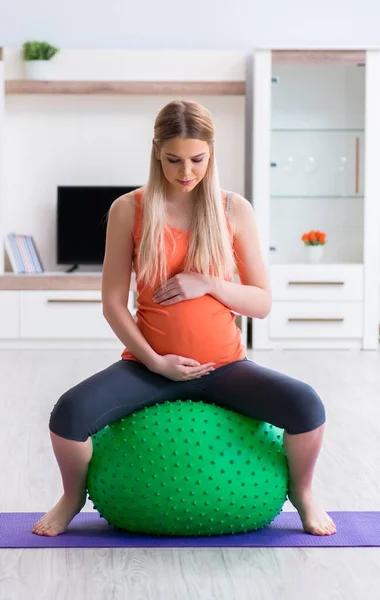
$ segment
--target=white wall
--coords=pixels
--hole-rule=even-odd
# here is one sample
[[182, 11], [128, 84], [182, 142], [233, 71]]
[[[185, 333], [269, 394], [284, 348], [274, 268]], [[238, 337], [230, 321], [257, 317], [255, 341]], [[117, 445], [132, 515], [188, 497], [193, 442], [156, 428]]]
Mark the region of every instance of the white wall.
[[[176, 97], [170, 96], [121, 96], [7, 95], [5, 105], [4, 166], [2, 226], [4, 233], [12, 232], [28, 234], [34, 236], [46, 271], [65, 270], [65, 266], [56, 267], [56, 197], [58, 185], [141, 185], [145, 183], [148, 173], [154, 118], [162, 106]], [[244, 77], [245, 55], [237, 53], [187, 52], [173, 54], [164, 52], [147, 54], [139, 52], [128, 53], [83, 53], [68, 52], [62, 54], [56, 68], [56, 79], [66, 72], [67, 79], [81, 78], [83, 68], [91, 80], [96, 70], [97, 78], [121, 78], [119, 69], [123, 70], [124, 79], [137, 79], [135, 71], [148, 80], [161, 78], [167, 80], [179, 78], [181, 64], [187, 64], [188, 78], [211, 79], [215, 78], [240, 80]], [[222, 187], [244, 194], [244, 173], [245, 165], [244, 132], [245, 98], [236, 96], [191, 97], [203, 104], [212, 112], [216, 131], [216, 151]], [[22, 75], [19, 64], [11, 52], [5, 55], [6, 78], [16, 78]]]
[[[6, 147], [4, 167], [5, 178], [4, 189], [6, 204], [4, 219], [4, 230], [33, 235], [40, 251], [46, 270], [56, 270], [55, 257], [55, 229], [56, 193], [57, 185], [140, 185], [145, 183], [147, 178], [154, 116], [171, 97], [9, 97], [6, 102]], [[244, 194], [244, 102], [242, 98], [203, 98], [196, 98], [211, 110], [214, 115], [218, 135], [217, 142], [218, 160], [222, 186]]]
[[46, 0], [0, 0], [0, 41], [2, 45], [17, 47], [27, 38], [46, 38], [64, 48], [119, 48], [250, 49], [261, 45], [312, 46], [377, 45], [379, 41], [380, 6], [378, 0], [320, 0], [316, 2], [306, 2], [302, 0], [234, 0], [193, 0], [189, 2], [179, 2], [175, 0], [146, 1], [118, 0], [66, 0], [62, 3]]

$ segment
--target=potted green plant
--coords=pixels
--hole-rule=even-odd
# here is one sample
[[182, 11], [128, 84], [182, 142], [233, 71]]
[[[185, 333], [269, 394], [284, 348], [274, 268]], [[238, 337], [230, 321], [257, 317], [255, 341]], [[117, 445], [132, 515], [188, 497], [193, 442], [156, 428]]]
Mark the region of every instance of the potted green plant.
[[44, 41], [26, 41], [23, 45], [22, 54], [24, 62], [25, 72], [26, 79], [32, 79], [45, 80], [50, 79], [51, 69], [51, 60], [59, 51], [59, 49]]

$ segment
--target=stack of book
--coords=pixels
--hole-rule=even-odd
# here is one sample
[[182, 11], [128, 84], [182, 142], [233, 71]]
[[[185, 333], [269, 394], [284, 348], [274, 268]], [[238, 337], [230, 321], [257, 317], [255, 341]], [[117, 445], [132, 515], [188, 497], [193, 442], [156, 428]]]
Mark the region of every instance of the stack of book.
[[32, 236], [10, 233], [5, 237], [5, 247], [13, 272], [18, 273], [42, 273], [44, 270], [43, 266]]

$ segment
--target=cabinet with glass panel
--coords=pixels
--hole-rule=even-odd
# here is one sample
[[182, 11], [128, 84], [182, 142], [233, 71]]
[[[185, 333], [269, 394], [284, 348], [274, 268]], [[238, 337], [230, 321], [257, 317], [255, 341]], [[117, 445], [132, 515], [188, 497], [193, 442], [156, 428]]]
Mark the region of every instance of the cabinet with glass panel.
[[378, 348], [380, 271], [378, 242], [380, 189], [376, 156], [380, 159], [380, 110], [376, 98], [380, 91], [380, 54], [378, 50], [362, 51], [303, 51], [257, 50], [254, 54], [252, 197], [272, 285], [273, 303], [270, 315], [263, 321], [255, 321], [253, 325], [253, 348]]

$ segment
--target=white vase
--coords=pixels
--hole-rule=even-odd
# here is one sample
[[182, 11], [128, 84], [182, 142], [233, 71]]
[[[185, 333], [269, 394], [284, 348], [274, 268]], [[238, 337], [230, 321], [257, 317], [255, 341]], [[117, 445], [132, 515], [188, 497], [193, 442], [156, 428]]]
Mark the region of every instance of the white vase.
[[51, 60], [29, 60], [24, 62], [24, 74], [26, 79], [33, 80], [47, 80], [51, 79]]
[[324, 246], [322, 245], [308, 245], [307, 248], [309, 256], [309, 261], [312, 263], [318, 263], [322, 260], [324, 252]]

